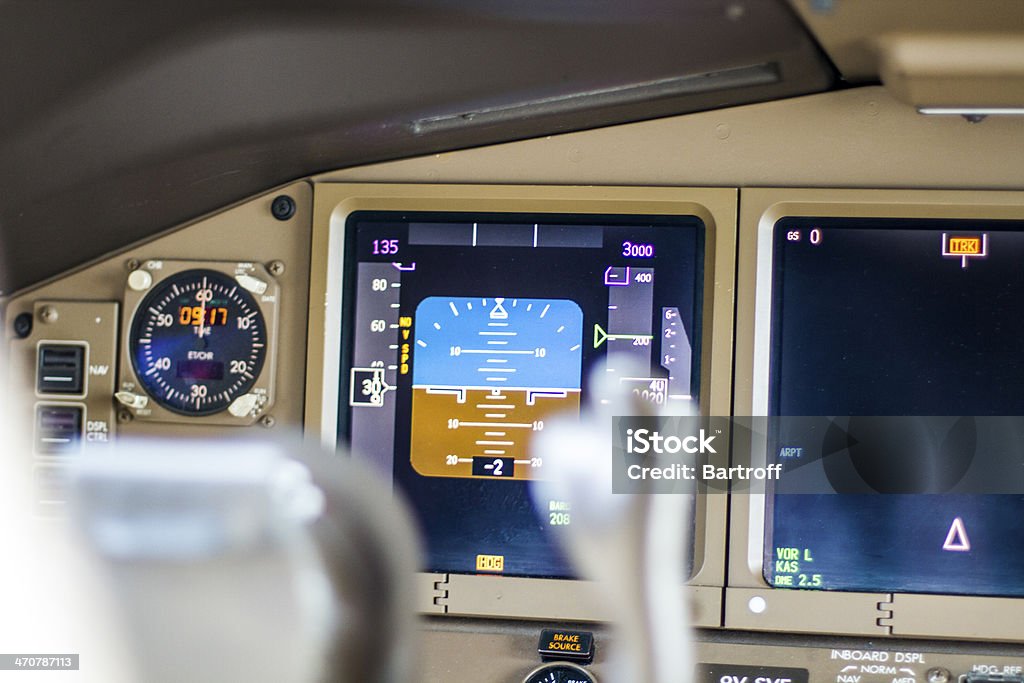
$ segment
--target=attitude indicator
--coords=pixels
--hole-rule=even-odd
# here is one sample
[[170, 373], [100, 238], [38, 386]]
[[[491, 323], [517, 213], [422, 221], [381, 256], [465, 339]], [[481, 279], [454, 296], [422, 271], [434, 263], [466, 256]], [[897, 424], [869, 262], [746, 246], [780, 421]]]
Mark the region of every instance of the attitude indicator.
[[576, 302], [560, 299], [429, 297], [418, 305], [414, 323], [411, 464], [420, 475], [434, 476], [527, 479], [537, 477], [543, 461], [527, 456], [532, 434], [544, 428], [544, 420], [556, 413], [579, 414], [583, 339], [583, 314]]

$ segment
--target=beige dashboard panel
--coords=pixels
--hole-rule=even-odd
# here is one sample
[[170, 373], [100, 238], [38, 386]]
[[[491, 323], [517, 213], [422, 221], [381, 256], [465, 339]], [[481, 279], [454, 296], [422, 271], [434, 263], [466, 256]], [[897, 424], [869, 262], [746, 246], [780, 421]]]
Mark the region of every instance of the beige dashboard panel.
[[[774, 631], [896, 635], [941, 638], [1007, 639], [1007, 633], [1019, 633], [1019, 616], [1024, 601], [992, 598], [800, 591], [770, 588], [763, 576], [765, 493], [763, 482], [748, 495], [733, 495], [730, 502], [729, 585], [726, 591], [726, 627]], [[781, 217], [842, 217], [977, 219], [1024, 219], [1024, 193], [970, 191], [870, 190], [758, 188], [742, 191], [738, 243], [734, 399], [734, 415], [767, 415], [771, 286], [771, 248], [774, 225]], [[933, 616], [969, 604], [978, 616], [960, 624]], [[765, 462], [764, 448], [753, 444], [748, 454], [754, 464]]]
[[[5, 317], [10, 322], [23, 312], [35, 316], [34, 335], [25, 340], [12, 337], [7, 325], [8, 343], [14, 368], [23, 368], [13, 377], [25, 381], [34, 375], [37, 335], [48, 335], [48, 328], [60, 328], [61, 340], [87, 340], [97, 336], [92, 321], [98, 316], [58, 317], [56, 323], [48, 324], [39, 309], [46, 302], [59, 302], [63, 307], [80, 308], [82, 302], [106, 302], [123, 313], [128, 273], [150, 260], [252, 262], [280, 273], [274, 276], [280, 290], [277, 344], [271, 352], [277, 364], [267, 363], [268, 372], [273, 372], [277, 401], [258, 424], [250, 427], [221, 426], [204, 419], [184, 419], [174, 422], [133, 420], [127, 411], [115, 411], [114, 384], [98, 382], [95, 387], [104, 386], [102, 395], [90, 393], [91, 414], [98, 415], [99, 406], [119, 416], [109, 424], [109, 433], [123, 436], [216, 438], [227, 436], [237, 438], [265, 438], [267, 427], [298, 432], [302, 426], [310, 233], [313, 188], [307, 182], [294, 183], [178, 227], [165, 234], [13, 296], [6, 302]], [[117, 377], [117, 363], [125, 363], [124, 349], [128, 332], [115, 315], [105, 316], [102, 331], [109, 339], [110, 372], [99, 379]], [[284, 194], [294, 198], [295, 214], [285, 221], [275, 219], [270, 209], [274, 197]], [[18, 389], [32, 394], [31, 387]]]
[[1024, 189], [1024, 154], [1019, 153], [1024, 133], [1024, 117], [990, 117], [975, 125], [958, 116], [923, 116], [881, 87], [871, 86], [675, 117], [445, 153], [336, 171], [313, 178], [316, 182], [489, 183], [752, 187], [871, 188]]
[[[744, 679], [758, 683], [808, 680], [846, 683], [901, 680], [909, 682], [936, 679], [963, 680], [963, 672], [974, 672], [977, 679], [986, 674], [997, 674], [988, 680], [1003, 681], [1021, 672], [1021, 649], [1006, 645], [891, 639], [881, 641], [875, 636], [837, 638], [756, 634], [722, 631], [698, 631], [696, 649], [699, 673], [690, 680], [738, 683]], [[475, 683], [483, 679], [505, 683], [517, 683], [537, 664], [537, 641], [541, 623], [430, 619], [424, 620], [423, 680], [450, 683]], [[613, 630], [593, 628], [597, 654], [590, 669], [602, 682], [613, 673], [611, 655], [618, 643]]]
[[[852, 2], [841, 0], [788, 0], [809, 27], [844, 77], [851, 81], [873, 80], [879, 75], [876, 49], [880, 38], [895, 35], [936, 36], [954, 39], [965, 36], [1024, 37], [1020, 5], [1014, 0], [989, 0], [969, 5], [953, 0], [917, 0], [894, 2], [883, 0], [859, 0]], [[936, 60], [943, 60], [942, 54], [935, 53]]]
[[[899, 594], [893, 596], [891, 604], [885, 606], [893, 615], [887, 622], [893, 634], [903, 637], [941, 636], [947, 638], [993, 641], [1021, 641], [1021, 625], [1024, 620], [1024, 601], [1013, 599], [987, 598], [982, 599], [962, 596], [936, 596]], [[942, 624], [941, 630], [936, 628], [936, 614], [955, 614], [956, 618]]]
[[[454, 574], [420, 574], [429, 578], [431, 583], [429, 604], [420, 608], [424, 613], [468, 617], [501, 618], [522, 618], [541, 621], [612, 622], [616, 618], [600, 602], [600, 586], [591, 582], [581, 581], [568, 582], [556, 579], [534, 579], [503, 577], [487, 577], [487, 581], [479, 581], [477, 576]], [[679, 605], [680, 609], [690, 608], [689, 623], [698, 628], [718, 628], [721, 624], [721, 587], [690, 585], [684, 591], [688, 605]]]
[[[318, 436], [322, 444], [332, 446], [337, 442], [337, 428], [341, 338], [344, 233], [347, 215], [355, 211], [460, 211], [601, 214], [647, 214], [696, 215], [706, 223], [703, 344], [700, 406], [711, 415], [725, 415], [730, 403], [735, 211], [737, 194], [734, 189], [470, 185], [354, 184], [319, 183], [315, 186], [313, 243], [306, 392], [306, 436]], [[524, 596], [542, 586], [541, 580], [501, 578], [502, 586], [519, 587], [520, 602], [492, 594], [494, 577], [453, 575], [445, 603], [453, 614], [458, 605], [472, 605], [462, 613], [484, 616], [532, 618], [534, 610]], [[697, 506], [693, 586], [721, 587], [724, 581], [725, 521], [726, 496], [708, 494]], [[583, 583], [559, 581], [563, 619], [598, 619], [585, 605], [591, 601]], [[702, 602], [698, 609], [717, 624], [720, 607], [720, 590], [695, 592]], [[424, 576], [423, 582], [429, 586], [433, 580]]]
[[973, 35], [952, 37], [947, 35], [892, 35], [878, 41], [878, 69], [887, 89], [902, 100], [924, 111], [947, 110], [983, 111], [1020, 110], [1024, 105], [1024, 36]]

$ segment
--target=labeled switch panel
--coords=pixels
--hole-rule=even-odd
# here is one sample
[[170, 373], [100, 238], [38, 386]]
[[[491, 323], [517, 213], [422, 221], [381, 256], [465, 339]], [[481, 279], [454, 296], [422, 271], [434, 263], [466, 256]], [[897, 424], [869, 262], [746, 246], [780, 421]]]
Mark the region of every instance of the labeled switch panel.
[[20, 413], [12, 416], [14, 422], [31, 426], [23, 443], [9, 446], [24, 448], [24, 459], [35, 459], [39, 466], [58, 467], [70, 456], [110, 443], [114, 437], [115, 419], [113, 392], [116, 370], [119, 305], [115, 302], [56, 300], [38, 300], [31, 303], [33, 322], [29, 336], [9, 338], [11, 391], [34, 396], [36, 400], [16, 404]]

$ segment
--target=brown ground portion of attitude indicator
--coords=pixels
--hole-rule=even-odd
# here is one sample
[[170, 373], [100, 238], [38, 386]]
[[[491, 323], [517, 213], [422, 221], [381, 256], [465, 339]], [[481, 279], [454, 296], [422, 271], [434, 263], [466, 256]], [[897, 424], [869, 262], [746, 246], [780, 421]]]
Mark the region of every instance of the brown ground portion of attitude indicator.
[[[413, 392], [411, 446], [411, 464], [419, 474], [429, 476], [474, 477], [474, 458], [487, 459], [477, 463], [478, 476], [496, 476], [494, 460], [503, 460], [501, 472], [504, 477], [518, 480], [542, 477], [542, 464], [529, 458], [529, 444], [535, 433], [543, 428], [544, 421], [560, 413], [579, 415], [580, 391], [567, 391], [563, 397], [532, 392], [533, 405], [529, 404], [529, 390], [497, 389], [464, 389], [465, 400], [460, 403], [456, 394], [428, 392], [427, 388], [416, 388]], [[513, 466], [512, 475], [508, 475], [509, 465]]]

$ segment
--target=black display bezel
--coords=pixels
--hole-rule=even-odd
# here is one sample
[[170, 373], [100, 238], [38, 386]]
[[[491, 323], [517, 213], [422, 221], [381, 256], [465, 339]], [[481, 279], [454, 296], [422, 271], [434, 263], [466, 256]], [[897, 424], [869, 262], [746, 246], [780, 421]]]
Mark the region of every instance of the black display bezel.
[[[965, 234], [1011, 232], [1024, 233], [1024, 220], [983, 218], [943, 218], [915, 217], [901, 218], [889, 216], [879, 217], [851, 216], [843, 217], [822, 215], [810, 216], [801, 215], [780, 217], [772, 226], [770, 243], [771, 257], [770, 321], [767, 384], [767, 404], [769, 416], [778, 416], [781, 390], [780, 353], [782, 330], [783, 289], [780, 279], [786, 266], [783, 251], [782, 235], [793, 230], [806, 232], [815, 228], [877, 231], [882, 235], [896, 230], [958, 233]], [[789, 587], [772, 585], [768, 560], [775, 520], [775, 487], [771, 481], [766, 483], [763, 509], [762, 560], [760, 576], [772, 589], [788, 592], [797, 591], [823, 593], [857, 593], [870, 592], [902, 594], [919, 593], [937, 596], [952, 596], [975, 599], [998, 598], [1021, 599], [1017, 593], [980, 592], [939, 590], [929, 591], [917, 589], [912, 591], [900, 586], [864, 586], [833, 588]], [[928, 496], [941, 494], [902, 494]]]
[[[691, 392], [694, 397], [698, 396], [702, 382], [702, 349], [704, 338], [704, 307], [707, 295], [705, 277], [707, 250], [707, 225], [700, 217], [692, 214], [671, 215], [659, 214], [586, 214], [534, 212], [500, 212], [368, 211], [360, 210], [349, 213], [345, 219], [342, 297], [345, 302], [356, 301], [356, 264], [365, 260], [358, 257], [357, 241], [358, 235], [357, 225], [362, 221], [405, 223], [413, 222], [460, 223], [530, 223], [616, 227], [694, 228], [698, 230], [695, 252], [698, 256], [697, 270], [694, 274], [695, 290], [693, 319], [697, 329], [692, 339], [693, 351], [691, 364], [693, 369]], [[348, 402], [353, 361], [355, 305], [347, 305], [342, 309], [337, 404], [336, 436], [338, 444], [349, 444], [351, 431], [351, 409]], [[549, 578], [541, 575], [508, 573], [503, 576], [531, 578]], [[444, 571], [450, 573], [474, 573], [467, 571], [427, 567], [424, 571]]]

